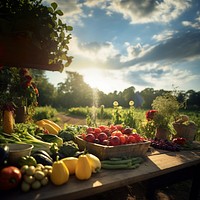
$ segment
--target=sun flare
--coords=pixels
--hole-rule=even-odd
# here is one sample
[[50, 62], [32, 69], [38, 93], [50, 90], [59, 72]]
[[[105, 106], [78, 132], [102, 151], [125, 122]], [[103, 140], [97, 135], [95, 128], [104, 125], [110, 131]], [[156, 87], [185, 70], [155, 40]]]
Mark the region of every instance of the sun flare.
[[83, 74], [84, 80], [86, 83], [90, 85], [90, 87], [99, 89], [99, 90], [104, 92], [105, 93], [114, 92], [112, 91], [116, 90], [116, 85], [118, 85], [120, 91], [121, 87], [123, 87], [124, 83], [121, 86], [121, 80], [117, 76], [119, 77], [119, 75], [117, 75], [116, 74], [116, 78], [113, 78], [113, 71], [112, 73], [112, 77], [110, 74], [111, 72], [106, 71], [108, 70], [94, 69], [89, 69]]

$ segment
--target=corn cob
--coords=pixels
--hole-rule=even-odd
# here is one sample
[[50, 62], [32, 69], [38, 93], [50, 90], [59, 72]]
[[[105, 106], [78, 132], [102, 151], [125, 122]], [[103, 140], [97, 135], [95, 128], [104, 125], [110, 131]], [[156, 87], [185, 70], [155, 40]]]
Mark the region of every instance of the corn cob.
[[12, 133], [14, 129], [14, 125], [13, 112], [9, 110], [4, 110], [3, 115], [3, 131], [8, 134], [11, 134]]

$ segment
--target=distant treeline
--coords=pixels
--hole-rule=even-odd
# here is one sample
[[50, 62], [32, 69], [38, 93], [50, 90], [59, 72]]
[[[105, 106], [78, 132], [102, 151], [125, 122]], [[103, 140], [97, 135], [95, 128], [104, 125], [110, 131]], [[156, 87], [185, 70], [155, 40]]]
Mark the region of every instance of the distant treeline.
[[176, 90], [172, 91], [160, 90], [155, 90], [152, 88], [147, 88], [141, 91], [136, 91], [134, 85], [122, 91], [115, 91], [108, 94], [98, 90], [92, 89], [88, 84], [83, 81], [83, 76], [75, 72], [66, 72], [66, 77], [65, 82], [58, 83], [57, 88], [50, 83], [43, 73], [35, 71], [37, 72], [33, 72], [37, 85], [40, 94], [38, 100], [39, 106], [51, 106], [56, 108], [67, 109], [72, 107], [87, 106], [94, 106], [98, 107], [102, 105], [106, 107], [113, 107], [113, 102], [118, 101], [119, 105], [125, 108], [129, 106], [129, 101], [133, 100], [135, 107], [140, 108], [147, 109], [151, 109], [151, 105], [154, 99], [158, 96], [162, 95], [167, 92], [173, 92], [179, 102], [184, 104], [184, 109], [189, 110], [200, 110], [200, 93], [193, 90], [184, 91]]

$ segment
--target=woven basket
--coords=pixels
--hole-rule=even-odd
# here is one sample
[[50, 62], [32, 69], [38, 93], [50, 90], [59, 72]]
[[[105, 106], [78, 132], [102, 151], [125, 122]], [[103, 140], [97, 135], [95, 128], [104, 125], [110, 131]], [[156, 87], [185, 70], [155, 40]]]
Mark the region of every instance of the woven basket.
[[77, 143], [80, 150], [82, 150], [87, 149], [89, 153], [91, 153], [95, 155], [101, 160], [103, 160], [115, 157], [125, 157], [142, 156], [142, 157], [146, 155], [147, 152], [150, 145], [150, 141], [146, 141], [138, 143], [122, 145], [114, 146], [109, 146], [103, 145], [87, 142], [80, 138], [81, 137], [76, 136], [75, 138], [75, 142]]
[[173, 126], [176, 131], [176, 133], [175, 137], [182, 137], [190, 141], [193, 141], [195, 137], [197, 130], [197, 126], [193, 123], [191, 123], [188, 125], [183, 124], [179, 123], [175, 123], [177, 122], [173, 123]]

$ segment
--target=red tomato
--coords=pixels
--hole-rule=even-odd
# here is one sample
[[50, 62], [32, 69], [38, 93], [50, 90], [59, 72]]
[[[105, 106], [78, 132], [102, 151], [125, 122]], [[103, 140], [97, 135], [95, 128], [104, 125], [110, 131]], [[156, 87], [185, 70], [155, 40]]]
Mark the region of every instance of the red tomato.
[[111, 136], [118, 136], [119, 137], [123, 135], [121, 131], [117, 130], [113, 132], [112, 131]]
[[130, 134], [135, 137], [136, 142], [140, 142], [141, 140], [141, 136], [139, 134], [135, 133], [132, 133], [134, 134]]
[[87, 133], [91, 132], [95, 129], [92, 127], [88, 127], [86, 130]]
[[82, 139], [85, 139], [86, 135], [86, 133], [82, 133], [81, 136]]
[[101, 133], [103, 131], [99, 128], [94, 128], [94, 132], [97, 133]]
[[85, 140], [88, 142], [94, 142], [95, 138], [95, 136], [91, 133], [90, 133], [86, 135]]
[[114, 126], [116, 127], [116, 128], [121, 131], [123, 129], [123, 125], [119, 124], [118, 124]]
[[108, 139], [108, 137], [106, 133], [102, 132], [100, 134], [99, 132], [98, 139], [101, 141], [99, 142], [103, 142], [103, 141]]
[[115, 125], [114, 125], [110, 125], [110, 131], [112, 132], [118, 129], [117, 128]]
[[17, 167], [11, 166], [10, 166], [3, 168], [0, 172], [0, 190], [9, 190], [14, 188], [17, 187], [21, 180], [22, 176], [22, 175], [20, 171]]
[[104, 132], [104, 130], [108, 128], [108, 126], [102, 125], [101, 124], [98, 128], [102, 129], [100, 130]]
[[120, 145], [120, 138], [117, 136], [111, 136], [110, 139], [110, 144], [111, 146], [115, 146]]
[[122, 135], [118, 138], [120, 138], [120, 143], [122, 144], [126, 144], [126, 139], [125, 135]]
[[135, 143], [136, 141], [136, 140], [135, 136], [131, 135], [129, 135], [128, 138], [128, 143]]

